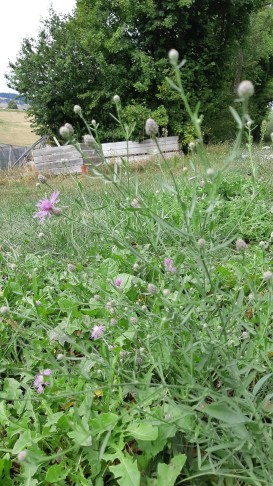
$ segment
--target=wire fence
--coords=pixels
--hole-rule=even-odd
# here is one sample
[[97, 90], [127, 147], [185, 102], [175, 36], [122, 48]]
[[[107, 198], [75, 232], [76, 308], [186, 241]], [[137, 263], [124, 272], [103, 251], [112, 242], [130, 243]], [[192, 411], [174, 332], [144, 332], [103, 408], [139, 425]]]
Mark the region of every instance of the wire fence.
[[16, 166], [23, 166], [26, 162], [32, 158], [31, 153], [34, 148], [44, 148], [48, 141], [48, 136], [43, 136], [32, 145], [33, 146], [27, 147], [17, 146], [13, 145], [0, 143], [0, 170], [10, 169]]
[[23, 155], [27, 148], [23, 147], [5, 144], [0, 144], [0, 168], [1, 170], [6, 169], [10, 169], [22, 155]]

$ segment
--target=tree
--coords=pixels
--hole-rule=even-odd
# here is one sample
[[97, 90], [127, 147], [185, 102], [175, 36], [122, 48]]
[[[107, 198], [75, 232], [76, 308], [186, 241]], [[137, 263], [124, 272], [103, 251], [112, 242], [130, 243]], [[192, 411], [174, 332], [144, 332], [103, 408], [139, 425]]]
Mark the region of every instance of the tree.
[[[118, 139], [121, 135], [110, 114], [114, 109], [112, 98], [114, 94], [119, 94], [125, 109], [124, 115], [128, 122], [137, 115], [137, 138], [143, 131], [143, 114], [157, 116], [162, 127], [167, 127], [169, 134], [178, 134], [183, 138], [192, 128], [186, 126], [187, 118], [177, 93], [171, 90], [165, 76], [172, 76], [167, 57], [168, 50], [175, 47], [187, 61], [183, 69], [183, 82], [191, 104], [195, 105], [199, 99], [204, 117], [204, 130], [217, 130], [219, 126], [212, 121], [225, 110], [228, 118], [228, 105], [233, 99], [236, 68], [233, 58], [237, 59], [240, 46], [245, 45], [251, 22], [251, 15], [265, 5], [262, 0], [135, 0], [78, 0], [74, 17], [60, 19], [52, 10], [48, 20], [44, 22], [37, 41], [24, 39], [17, 61], [10, 65], [9, 84], [27, 99], [31, 106], [30, 113], [34, 118], [34, 125], [38, 133], [51, 132], [56, 134], [59, 126], [65, 122], [76, 123], [72, 105], [81, 103], [89, 119], [94, 118], [100, 123], [102, 140]], [[79, 123], [77, 129], [82, 133], [82, 128]]]
[[15, 62], [10, 64], [10, 72], [7, 76], [9, 85], [19, 92], [30, 105], [28, 113], [32, 121], [32, 126], [38, 134], [58, 134], [59, 127], [65, 122], [75, 122], [75, 117], [73, 111], [73, 105], [78, 104], [80, 95], [88, 89], [90, 76], [92, 76], [93, 64], [93, 59], [86, 50], [84, 50], [72, 31], [69, 27], [68, 17], [60, 17], [51, 9], [49, 13], [49, 18], [43, 21], [37, 40], [27, 38], [23, 40], [19, 54]]
[[13, 99], [12, 99], [8, 102], [7, 109], [18, 109], [18, 107], [16, 101]]

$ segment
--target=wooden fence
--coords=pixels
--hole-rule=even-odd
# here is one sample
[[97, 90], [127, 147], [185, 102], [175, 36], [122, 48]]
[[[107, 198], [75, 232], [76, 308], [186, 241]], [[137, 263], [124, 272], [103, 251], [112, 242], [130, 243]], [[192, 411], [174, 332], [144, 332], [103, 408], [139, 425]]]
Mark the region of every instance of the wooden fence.
[[33, 150], [32, 154], [36, 168], [39, 173], [51, 173], [55, 174], [66, 173], [80, 173], [82, 170], [82, 165], [97, 164], [101, 162], [105, 159], [109, 163], [119, 163], [122, 158], [129, 158], [129, 162], [144, 161], [156, 157], [163, 151], [165, 157], [170, 157], [179, 153], [178, 137], [166, 137], [157, 139], [160, 151], [154, 140], [150, 139], [140, 143], [129, 141], [127, 146], [127, 142], [106, 143], [101, 145], [103, 154], [100, 154], [100, 150], [85, 144], [81, 144], [82, 156], [73, 146], [69, 145], [43, 148], [44, 149]]

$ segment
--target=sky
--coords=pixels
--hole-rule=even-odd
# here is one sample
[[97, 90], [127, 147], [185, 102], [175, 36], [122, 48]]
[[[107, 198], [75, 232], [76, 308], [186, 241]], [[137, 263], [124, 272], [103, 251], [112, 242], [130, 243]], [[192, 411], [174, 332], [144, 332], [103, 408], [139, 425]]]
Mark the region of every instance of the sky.
[[7, 0], [1, 3], [0, 47], [0, 92], [13, 92], [7, 86], [4, 74], [8, 69], [8, 65], [9, 61], [15, 61], [21, 45], [22, 39], [26, 37], [37, 37], [37, 33], [40, 25], [41, 18], [47, 18], [50, 6], [52, 6], [57, 13], [65, 14], [71, 12], [75, 6], [77, 0]]

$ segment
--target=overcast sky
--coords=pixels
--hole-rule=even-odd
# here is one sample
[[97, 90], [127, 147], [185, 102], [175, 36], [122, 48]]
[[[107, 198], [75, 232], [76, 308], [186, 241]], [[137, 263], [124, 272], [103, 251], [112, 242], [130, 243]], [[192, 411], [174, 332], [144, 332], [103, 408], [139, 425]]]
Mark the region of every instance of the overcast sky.
[[40, 22], [41, 17], [46, 18], [51, 4], [56, 12], [65, 14], [71, 12], [75, 6], [77, 0], [6, 0], [1, 3], [0, 45], [0, 92], [12, 92], [7, 86], [4, 74], [8, 69], [8, 65], [9, 61], [15, 61], [17, 53], [20, 49], [21, 42], [24, 37], [36, 37]]

